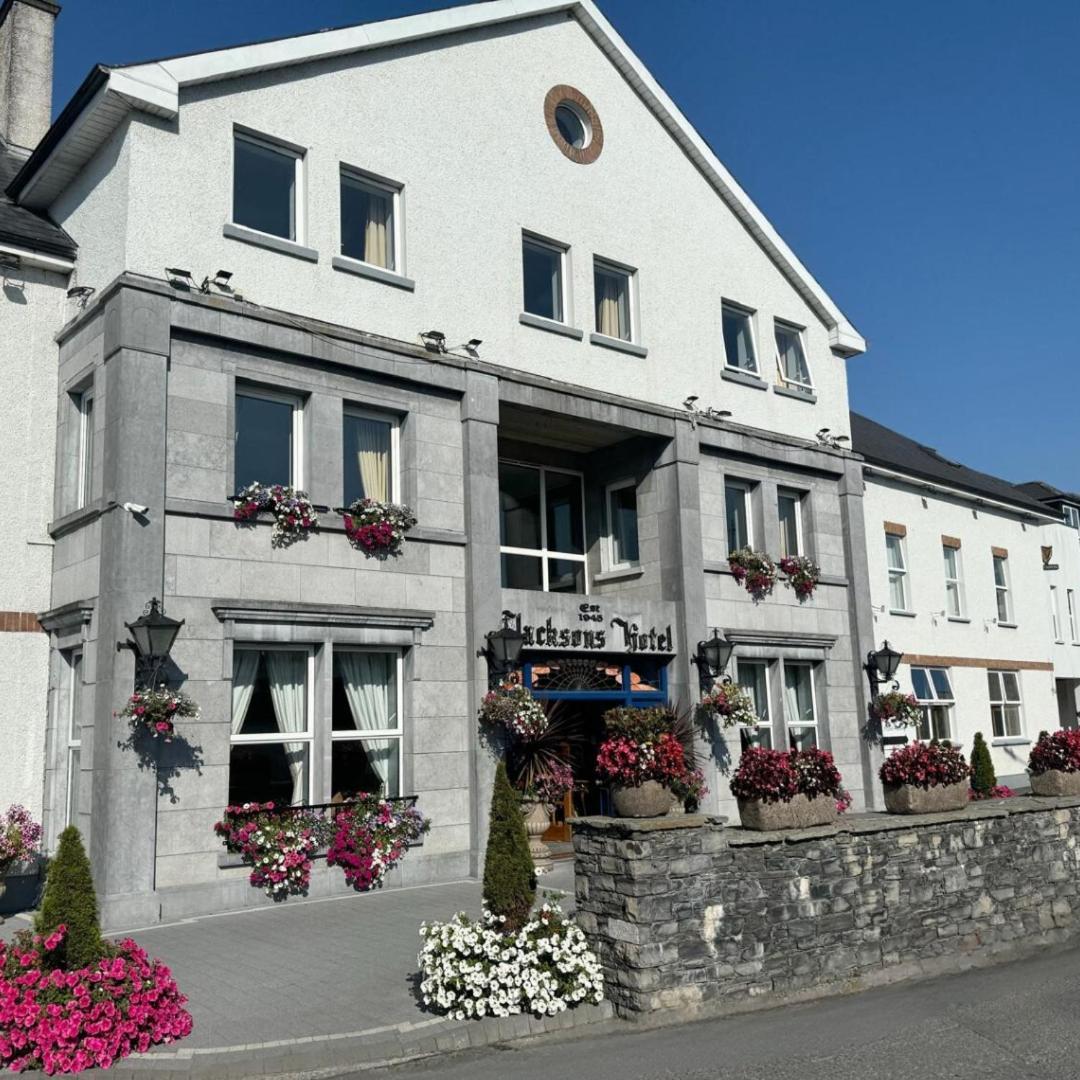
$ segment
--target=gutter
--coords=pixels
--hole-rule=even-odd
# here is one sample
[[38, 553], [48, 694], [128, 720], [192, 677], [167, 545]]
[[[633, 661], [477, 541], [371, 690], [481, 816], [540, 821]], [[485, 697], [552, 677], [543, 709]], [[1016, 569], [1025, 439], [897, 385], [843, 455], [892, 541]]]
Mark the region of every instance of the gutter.
[[6, 244], [0, 242], [0, 256], [9, 255], [17, 258], [21, 267], [25, 266], [67, 274], [74, 270], [75, 264], [73, 260], [46, 255], [33, 250]]

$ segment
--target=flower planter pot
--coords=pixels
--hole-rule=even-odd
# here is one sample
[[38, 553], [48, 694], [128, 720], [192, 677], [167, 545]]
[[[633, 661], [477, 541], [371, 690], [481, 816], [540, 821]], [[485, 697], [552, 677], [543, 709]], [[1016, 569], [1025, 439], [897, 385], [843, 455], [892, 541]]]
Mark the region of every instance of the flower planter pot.
[[1080, 796], [1080, 772], [1066, 772], [1062, 770], [1052, 769], [1039, 774], [1030, 774], [1031, 791], [1034, 795], [1047, 797], [1062, 796]]
[[942, 812], [961, 809], [969, 803], [969, 782], [965, 780], [957, 783], [926, 788], [908, 784], [893, 785], [885, 784], [883, 787], [886, 810], [890, 813], [899, 814], [918, 814]]
[[538, 801], [525, 800], [522, 804], [531, 858], [536, 869], [547, 869], [552, 861], [551, 851], [541, 838], [550, 826], [551, 816], [547, 805]]
[[760, 799], [737, 799], [742, 828], [758, 831], [773, 831], [803, 828], [834, 823], [838, 815], [835, 797], [822, 795], [812, 799], [803, 794], [797, 794], [786, 802], [767, 802]]
[[671, 807], [674, 798], [671, 792], [657, 781], [649, 780], [636, 787], [623, 787], [613, 786], [611, 790], [613, 807], [617, 816], [635, 818], [659, 817], [665, 815]]

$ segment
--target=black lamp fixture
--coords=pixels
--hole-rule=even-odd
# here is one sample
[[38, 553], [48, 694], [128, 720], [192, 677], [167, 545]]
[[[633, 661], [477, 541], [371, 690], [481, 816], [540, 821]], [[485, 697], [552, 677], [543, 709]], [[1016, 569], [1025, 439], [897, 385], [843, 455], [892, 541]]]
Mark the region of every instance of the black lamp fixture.
[[521, 630], [521, 615], [504, 609], [502, 616], [503, 625], [500, 629], [488, 632], [485, 636], [486, 646], [476, 654], [486, 658], [489, 670], [489, 682], [494, 686], [515, 669], [523, 647], [524, 636]]
[[442, 332], [437, 330], [421, 331], [420, 337], [426, 349], [433, 352], [440, 353], [446, 352], [446, 335]]
[[864, 667], [870, 684], [871, 696], [876, 696], [879, 688], [882, 683], [894, 682], [894, 688], [899, 690], [899, 684], [894, 680], [904, 654], [892, 648], [886, 639], [881, 649], [869, 652]]
[[735, 649], [734, 643], [722, 637], [718, 629], [714, 629], [710, 639], [698, 642], [696, 654], [691, 660], [698, 666], [700, 679], [703, 689], [708, 689], [713, 681], [722, 676], [726, 681], [730, 681], [730, 677], [723, 674]]
[[160, 670], [167, 660], [180, 629], [184, 624], [184, 620], [176, 620], [165, 615], [161, 608], [160, 601], [155, 597], [147, 605], [142, 615], [132, 623], [125, 623], [133, 640], [116, 644], [118, 651], [128, 647], [135, 655], [136, 665], [136, 686], [149, 689], [156, 684]]

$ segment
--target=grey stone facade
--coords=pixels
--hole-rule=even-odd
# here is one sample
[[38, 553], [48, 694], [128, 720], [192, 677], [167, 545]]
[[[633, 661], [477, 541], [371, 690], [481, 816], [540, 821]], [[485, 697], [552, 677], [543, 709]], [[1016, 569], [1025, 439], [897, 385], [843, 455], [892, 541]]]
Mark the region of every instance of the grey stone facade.
[[[519, 612], [528, 625], [575, 625], [587, 600], [611, 638], [602, 655], [624, 655], [616, 620], [672, 632], [665, 654], [669, 700], [691, 705], [699, 692], [692, 652], [714, 625], [729, 632], [741, 656], [808, 661], [815, 664], [819, 745], [833, 750], [858, 807], [872, 799], [859, 732], [863, 704], [858, 659], [870, 646], [864, 545], [847, 534], [861, 518], [858, 459], [806, 441], [690, 418], [686, 413], [559, 383], [497, 364], [429, 353], [422, 348], [125, 275], [60, 334], [59, 431], [52, 608], [43, 619], [52, 636], [54, 703], [49, 735], [46, 816], [50, 840], [63, 827], [67, 805], [66, 742], [56, 710], [62, 649], [82, 648], [81, 785], [70, 816], [87, 836], [107, 924], [123, 926], [264, 901], [239, 867], [226, 865], [211, 827], [228, 800], [233, 643], [301, 644], [313, 649], [315, 725], [328, 723], [334, 645], [379, 645], [401, 651], [404, 665], [402, 791], [416, 794], [434, 826], [422, 849], [409, 854], [392, 884], [464, 877], [480, 869], [493, 763], [477, 739], [475, 714], [489, 674], [477, 650], [504, 610]], [[398, 560], [367, 560], [347, 544], [339, 515], [322, 514], [320, 533], [284, 549], [271, 548], [269, 524], [240, 529], [232, 521], [234, 404], [237, 382], [289, 390], [303, 399], [304, 486], [315, 504], [341, 505], [342, 410], [346, 402], [384, 411], [400, 420], [401, 497], [420, 519]], [[584, 476], [588, 596], [500, 588], [499, 459], [574, 468]], [[149, 771], [120, 745], [126, 730], [114, 715], [132, 688], [132, 658], [114, 647], [152, 595], [185, 624], [173, 651], [173, 680], [201, 704], [201, 716]], [[784, 587], [758, 605], [737, 588], [726, 567], [723, 477], [752, 481], [762, 547], [775, 551], [777, 486], [806, 493], [806, 550], [822, 564], [823, 582], [812, 600], [800, 605]], [[640, 563], [630, 571], [606, 571], [602, 557], [605, 486], [626, 477], [637, 483]], [[96, 396], [93, 483], [88, 504], [74, 511], [76, 415], [72, 394], [92, 385]], [[713, 812], [731, 808], [724, 772], [739, 754], [737, 735], [723, 746], [701, 739]], [[329, 742], [313, 742], [314, 802], [329, 798]], [[313, 896], [345, 888], [321, 867], [313, 878]], [[144, 516], [124, 511], [126, 501], [150, 508]]]
[[574, 825], [577, 917], [603, 962], [607, 996], [621, 1014], [639, 1017], [664, 1009], [706, 1013], [783, 995], [809, 996], [936, 973], [1076, 936], [1079, 799], [1015, 798], [951, 813], [908, 818], [874, 814], [845, 816], [841, 824], [785, 833], [754, 833], [699, 816], [636, 822], [603, 818], [582, 819]]

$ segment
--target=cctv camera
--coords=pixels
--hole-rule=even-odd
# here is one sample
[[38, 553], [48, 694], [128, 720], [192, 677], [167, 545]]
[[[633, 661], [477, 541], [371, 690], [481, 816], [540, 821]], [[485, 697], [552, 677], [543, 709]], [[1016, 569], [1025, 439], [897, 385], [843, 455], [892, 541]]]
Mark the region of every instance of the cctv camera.
[[125, 502], [123, 505], [123, 509], [135, 515], [143, 516], [147, 514], [149, 509], [147, 506], [131, 502]]

